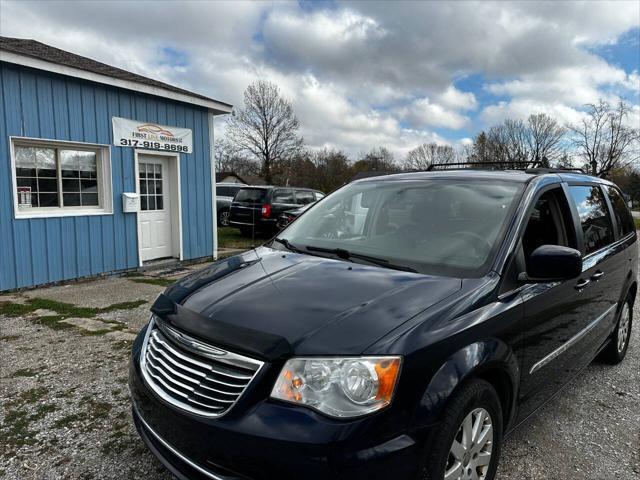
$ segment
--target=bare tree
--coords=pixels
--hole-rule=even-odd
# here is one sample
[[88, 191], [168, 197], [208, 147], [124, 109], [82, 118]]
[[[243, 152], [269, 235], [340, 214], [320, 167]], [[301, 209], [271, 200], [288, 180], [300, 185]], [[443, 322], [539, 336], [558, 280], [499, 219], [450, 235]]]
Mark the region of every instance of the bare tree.
[[544, 166], [550, 166], [550, 162], [555, 162], [560, 161], [564, 153], [562, 142], [566, 132], [566, 128], [558, 124], [556, 120], [546, 114], [542, 113], [530, 115], [527, 122], [528, 129], [527, 140], [531, 160], [537, 162], [542, 162]]
[[303, 141], [298, 135], [299, 122], [294, 113], [292, 104], [281, 96], [278, 86], [270, 82], [259, 80], [248, 86], [244, 94], [244, 104], [242, 108], [233, 112], [227, 124], [227, 140], [235, 146], [239, 152], [251, 155], [261, 162], [262, 175], [268, 183], [272, 183], [274, 168], [277, 164], [293, 157], [300, 151]]
[[406, 170], [427, 170], [431, 165], [435, 164], [454, 163], [456, 158], [456, 153], [452, 147], [447, 145], [439, 145], [433, 142], [431, 143], [424, 143], [409, 151], [401, 167]]
[[239, 152], [226, 139], [221, 140], [217, 140], [214, 147], [216, 170], [218, 172], [232, 172], [242, 176], [259, 176], [261, 167], [257, 160], [250, 158]]
[[606, 177], [613, 169], [627, 166], [638, 160], [640, 152], [638, 147], [639, 141], [639, 128], [628, 127], [627, 122], [630, 113], [629, 105], [621, 101], [613, 108], [601, 98], [597, 104], [588, 104], [586, 114], [580, 123], [568, 126], [573, 135], [573, 143], [589, 169], [590, 173], [597, 176]]
[[388, 172], [397, 171], [398, 167], [395, 163], [393, 154], [386, 147], [378, 147], [370, 150], [369, 152], [361, 153], [359, 160], [355, 163], [353, 167], [356, 172], [363, 171], [386, 171]]

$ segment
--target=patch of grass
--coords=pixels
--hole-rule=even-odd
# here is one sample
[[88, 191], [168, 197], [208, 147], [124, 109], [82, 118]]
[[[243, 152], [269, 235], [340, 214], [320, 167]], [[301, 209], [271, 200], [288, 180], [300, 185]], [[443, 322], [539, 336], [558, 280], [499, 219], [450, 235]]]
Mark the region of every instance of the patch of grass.
[[47, 316], [37, 317], [34, 321], [35, 323], [40, 324], [46, 326], [55, 330], [61, 330], [74, 328], [74, 326], [63, 322], [60, 322], [66, 318], [66, 317], [62, 315], [53, 315]]
[[640, 230], [640, 218], [634, 218], [635, 225], [637, 230]]
[[20, 405], [29, 404], [35, 403], [45, 397], [49, 392], [48, 388], [42, 387], [35, 387], [37, 388], [32, 388], [19, 393], [16, 398], [6, 403], [6, 407], [12, 407]]
[[80, 333], [85, 336], [99, 336], [116, 330], [118, 329], [107, 329], [91, 330], [87, 330], [81, 329]]
[[21, 304], [5, 301], [0, 302], [0, 316], [15, 317], [23, 316], [35, 310], [31, 305], [25, 304]]
[[17, 340], [21, 337], [18, 335], [3, 335], [1, 336], [0, 337], [0, 341], [12, 341]]
[[143, 277], [137, 278], [130, 278], [129, 280], [136, 283], [153, 285], [165, 287], [169, 286], [176, 282], [176, 280], [172, 279], [159, 278]]
[[79, 307], [68, 303], [42, 298], [33, 298], [28, 300], [28, 302], [35, 310], [40, 309], [44, 309], [54, 311], [60, 315], [66, 317], [90, 318], [95, 316], [97, 309], [88, 307]]
[[227, 227], [217, 229], [218, 237], [218, 246], [221, 248], [248, 249], [261, 244], [270, 237], [256, 234], [254, 240], [250, 237], [245, 237], [241, 234], [239, 229]]
[[86, 413], [74, 413], [65, 416], [57, 420], [53, 423], [54, 428], [66, 428], [76, 422], [88, 419]]
[[30, 369], [20, 369], [11, 374], [10, 378], [14, 378], [25, 377], [27, 378], [36, 376], [38, 372], [34, 370]]
[[97, 401], [92, 398], [89, 402], [89, 409], [88, 413], [90, 418], [94, 420], [96, 419], [109, 417], [108, 416], [113, 407], [110, 403], [101, 401]]
[[2, 426], [4, 431], [3, 442], [0, 442], [0, 455], [5, 454], [10, 454], [23, 446], [36, 444], [35, 437], [37, 433], [30, 428], [31, 424], [45, 417], [48, 414], [58, 409], [55, 405], [44, 404], [38, 406], [34, 413], [30, 413], [27, 409], [23, 408], [9, 409], [6, 414]]
[[117, 310], [129, 310], [137, 308], [148, 303], [146, 300], [136, 300], [138, 301], [123, 302], [110, 305], [101, 309], [97, 309], [97, 313], [104, 313], [111, 312]]

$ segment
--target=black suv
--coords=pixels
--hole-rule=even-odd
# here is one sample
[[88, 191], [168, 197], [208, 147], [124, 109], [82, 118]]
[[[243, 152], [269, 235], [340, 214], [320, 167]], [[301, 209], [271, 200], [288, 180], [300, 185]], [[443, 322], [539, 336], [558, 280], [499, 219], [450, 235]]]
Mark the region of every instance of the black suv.
[[285, 211], [313, 203], [325, 196], [323, 193], [311, 189], [301, 188], [262, 186], [241, 188], [234, 198], [230, 208], [229, 221], [230, 226], [239, 228], [244, 235], [251, 235], [255, 231], [271, 233], [276, 231], [279, 216]]
[[216, 263], [168, 288], [153, 305], [151, 319], [134, 344], [130, 374], [134, 421], [148, 447], [180, 478], [207, 479], [494, 479], [504, 434], [528, 417], [597, 356], [609, 363], [621, 362], [628, 348], [637, 286], [637, 238], [634, 223], [620, 191], [613, 183], [585, 175], [541, 170], [501, 172], [462, 170], [392, 175], [353, 182], [326, 197], [264, 246]]

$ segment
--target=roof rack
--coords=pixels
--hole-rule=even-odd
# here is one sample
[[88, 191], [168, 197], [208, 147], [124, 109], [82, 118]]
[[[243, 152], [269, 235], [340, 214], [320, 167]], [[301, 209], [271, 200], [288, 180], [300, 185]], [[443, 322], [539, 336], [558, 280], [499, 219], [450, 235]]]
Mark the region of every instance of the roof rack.
[[526, 172], [535, 173], [575, 173], [589, 175], [583, 168], [575, 167], [544, 168], [541, 167], [526, 169]]
[[527, 173], [567, 173], [571, 172], [581, 174], [589, 174], [584, 169], [576, 167], [568, 167], [552, 168], [542, 166], [542, 161], [520, 162], [496, 161], [494, 162], [468, 162], [446, 163], [434, 163], [427, 168], [427, 171], [444, 170], [462, 170], [467, 169], [490, 170], [521, 170]]
[[521, 162], [511, 162], [495, 161], [493, 162], [468, 162], [446, 163], [434, 163], [427, 168], [427, 171], [442, 170], [478, 169], [485, 170], [526, 170], [537, 167], [541, 165], [541, 161]]

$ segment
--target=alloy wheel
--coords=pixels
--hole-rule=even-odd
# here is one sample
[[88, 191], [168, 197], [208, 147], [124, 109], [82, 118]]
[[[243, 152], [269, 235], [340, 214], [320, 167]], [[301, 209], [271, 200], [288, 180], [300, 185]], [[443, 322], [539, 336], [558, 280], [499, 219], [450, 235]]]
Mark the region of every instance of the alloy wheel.
[[220, 225], [225, 227], [229, 225], [229, 212], [227, 211], [225, 211], [220, 213], [219, 223]]
[[484, 408], [477, 408], [467, 415], [460, 426], [451, 446], [445, 470], [444, 480], [484, 480], [487, 475], [491, 461], [493, 446], [493, 426], [490, 414]]
[[630, 313], [629, 304], [630, 303], [626, 302], [623, 307], [620, 318], [618, 327], [617, 342], [617, 348], [619, 353], [623, 352], [627, 343], [630, 331]]

